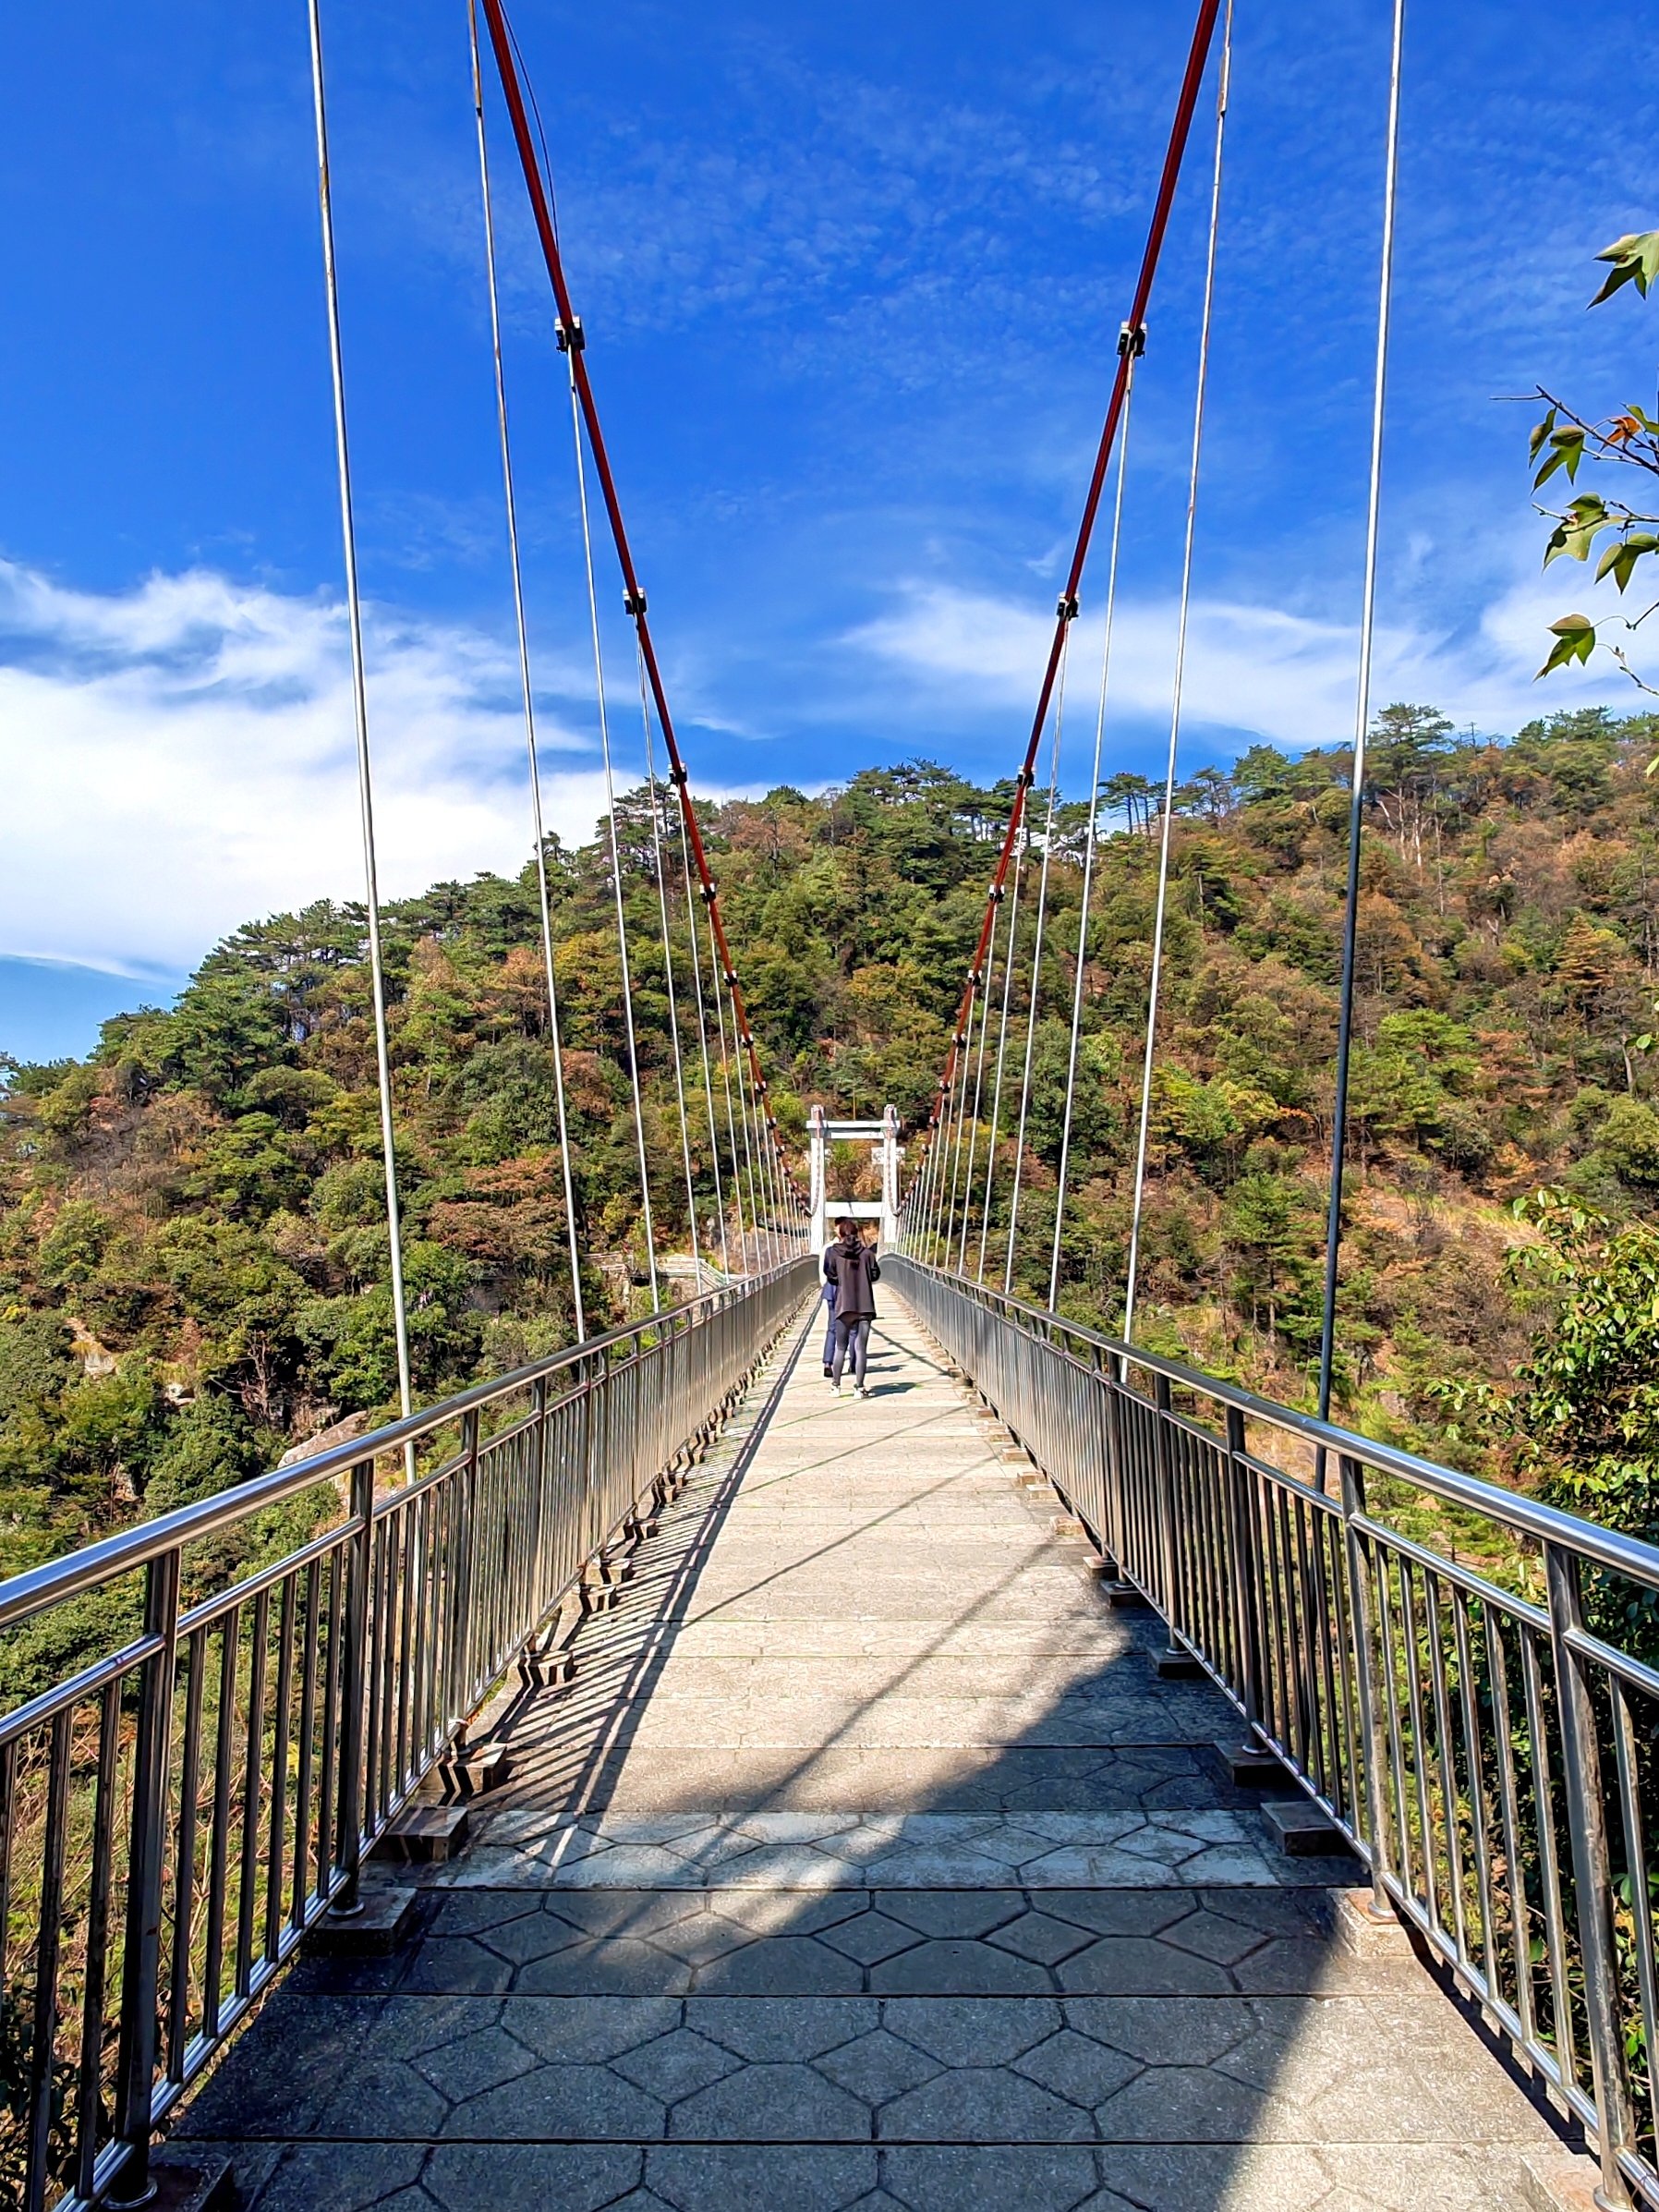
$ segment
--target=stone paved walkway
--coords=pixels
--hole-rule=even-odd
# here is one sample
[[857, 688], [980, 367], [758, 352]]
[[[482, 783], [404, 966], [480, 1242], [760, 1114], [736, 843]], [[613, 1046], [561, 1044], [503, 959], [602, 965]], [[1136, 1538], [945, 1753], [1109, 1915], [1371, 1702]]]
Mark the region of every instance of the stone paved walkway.
[[584, 1629], [575, 1686], [528, 1697], [513, 1728], [513, 1781], [478, 1808], [470, 1848], [425, 1878], [421, 1937], [390, 1960], [302, 1962], [196, 2100], [182, 2132], [231, 2148], [246, 2204], [259, 2212], [356, 2212], [373, 2204], [503, 2212], [841, 2212], [1156, 2208], [1156, 2212], [1358, 2212], [1361, 2206], [1511, 2212], [1555, 2203], [1536, 2175], [1561, 2157], [1549, 2125], [1408, 1950], [1360, 1959], [1333, 1940], [1326, 1890], [1354, 1866], [1277, 1856], [1253, 1801], [1224, 1781], [1208, 1746], [1239, 1732], [1218, 1694], [1156, 1678], [1152, 1618], [1106, 1611], [1077, 1550], [1050, 1533], [1054, 1499], [1026, 1492], [912, 1319], [885, 1297], [867, 1402], [832, 1396], [818, 1369], [817, 1323], [787, 1347], [648, 1545], [618, 1608]]

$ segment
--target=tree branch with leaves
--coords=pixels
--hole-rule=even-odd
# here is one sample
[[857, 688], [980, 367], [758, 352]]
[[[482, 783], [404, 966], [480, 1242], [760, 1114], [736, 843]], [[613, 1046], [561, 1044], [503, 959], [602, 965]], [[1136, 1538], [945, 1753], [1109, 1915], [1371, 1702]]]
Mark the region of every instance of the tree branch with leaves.
[[[1572, 487], [1585, 460], [1659, 477], [1659, 420], [1635, 404], [1608, 418], [1591, 419], [1540, 385], [1547, 411], [1530, 435], [1530, 455], [1536, 467], [1534, 492], [1561, 473]], [[1544, 553], [1545, 567], [1563, 554], [1586, 564], [1600, 545], [1596, 581], [1613, 577], [1622, 596], [1642, 560], [1659, 552], [1659, 513], [1585, 489], [1559, 511], [1541, 506], [1540, 513], [1554, 525]], [[1659, 697], [1659, 690], [1632, 668], [1625, 649], [1599, 634], [1613, 624], [1633, 633], [1659, 609], [1657, 599], [1636, 616], [1617, 615], [1595, 620], [1581, 613], [1566, 614], [1550, 626], [1555, 640], [1539, 676], [1573, 662], [1587, 663], [1599, 645], [1641, 689]], [[1629, 283], [1643, 298], [1659, 273], [1659, 232], [1626, 235], [1597, 256], [1610, 270], [1590, 306], [1600, 305]]]

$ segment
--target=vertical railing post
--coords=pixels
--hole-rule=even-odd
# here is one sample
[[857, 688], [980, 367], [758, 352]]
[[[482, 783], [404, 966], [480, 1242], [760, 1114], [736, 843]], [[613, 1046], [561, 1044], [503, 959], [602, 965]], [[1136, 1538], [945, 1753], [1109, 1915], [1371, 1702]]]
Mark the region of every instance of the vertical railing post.
[[1254, 1478], [1247, 1460], [1246, 1423], [1242, 1410], [1230, 1404], [1226, 1407], [1228, 1488], [1231, 1512], [1234, 1565], [1230, 1596], [1241, 1690], [1248, 1722], [1257, 1731], [1264, 1717], [1262, 1606], [1262, 1581], [1253, 1499]]
[[530, 1571], [532, 1586], [529, 1608], [532, 1627], [539, 1627], [546, 1604], [550, 1578], [547, 1555], [549, 1521], [547, 1494], [548, 1485], [547, 1461], [549, 1424], [549, 1401], [546, 1377], [539, 1377], [532, 1387], [532, 1416], [535, 1436], [533, 1492], [534, 1503], [534, 1537]]
[[358, 1913], [364, 1802], [364, 1766], [366, 1708], [370, 1690], [368, 1676], [370, 1579], [372, 1570], [374, 1463], [372, 1457], [357, 1462], [351, 1469], [349, 1501], [353, 1525], [348, 1568], [339, 1757], [337, 1855], [342, 1879], [331, 1911], [342, 1918]]
[[477, 1554], [476, 1532], [479, 1416], [476, 1408], [463, 1416], [462, 1463], [454, 1478], [458, 1486], [459, 1507], [456, 1557], [453, 1567], [451, 1661], [445, 1734], [458, 1731], [470, 1703], [471, 1659], [476, 1616], [475, 1577]]
[[1384, 1694], [1376, 1676], [1377, 1644], [1373, 1631], [1372, 1611], [1363, 1546], [1357, 1522], [1365, 1510], [1365, 1477], [1362, 1463], [1350, 1454], [1340, 1454], [1338, 1463], [1345, 1558], [1361, 1738], [1365, 1767], [1364, 1804], [1373, 1894], [1371, 1910], [1374, 1918], [1393, 1917], [1384, 1878], [1390, 1866], [1385, 1777], [1388, 1755], [1399, 1747], [1385, 1743], [1383, 1723]]
[[[1633, 2139], [1632, 2117], [1619, 2035], [1611, 1876], [1595, 1715], [1587, 1660], [1571, 1640], [1583, 1630], [1579, 1559], [1556, 1542], [1544, 1544], [1546, 1588], [1562, 1744], [1562, 1766], [1566, 1793], [1602, 2177], [1595, 2202], [1614, 2212], [1631, 2205], [1617, 2156]], [[1567, 1989], [1556, 1991], [1558, 2005], [1570, 2002]]]
[[1178, 1641], [1177, 1615], [1180, 1591], [1175, 1535], [1176, 1487], [1174, 1470], [1172, 1392], [1168, 1378], [1159, 1372], [1155, 1377], [1155, 1399], [1156, 1413], [1156, 1462], [1159, 1495], [1159, 1570], [1163, 1584], [1161, 1607], [1169, 1631], [1169, 1657], [1178, 1659], [1185, 1656]]
[[133, 1809], [124, 1946], [122, 2002], [115, 2120], [115, 2137], [128, 2147], [112, 2201], [129, 2207], [144, 2204], [157, 2194], [150, 2167], [154, 2075], [157, 2048], [163, 1868], [167, 1825], [170, 1726], [176, 1649], [181, 1558], [176, 1548], [151, 1561], [145, 1573], [144, 1633], [157, 1646], [144, 1664], [134, 1749]]
[[1110, 1551], [1112, 1562], [1120, 1576], [1125, 1573], [1124, 1537], [1127, 1520], [1123, 1499], [1123, 1458], [1121, 1425], [1122, 1362], [1120, 1354], [1108, 1350], [1104, 1356], [1103, 1374], [1106, 1400], [1108, 1458], [1105, 1489], [1107, 1507], [1103, 1534]]

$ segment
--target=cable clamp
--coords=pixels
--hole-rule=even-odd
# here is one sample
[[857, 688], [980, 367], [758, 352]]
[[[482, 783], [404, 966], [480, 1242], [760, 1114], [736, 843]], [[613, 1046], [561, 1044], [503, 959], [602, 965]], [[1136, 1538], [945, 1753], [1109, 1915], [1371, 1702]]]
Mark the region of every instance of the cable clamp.
[[708, 906], [712, 907], [718, 895], [712, 881], [699, 881], [698, 893]]
[[1017, 790], [1029, 790], [1035, 782], [1035, 772], [1034, 768], [1023, 765], [1016, 773], [1014, 781]]
[[1132, 325], [1126, 321], [1120, 327], [1117, 348], [1120, 357], [1137, 359], [1144, 355], [1146, 346], [1146, 329], [1144, 324]]
[[1005, 885], [994, 883], [987, 890], [987, 900], [994, 905], [999, 905], [1004, 901], [1007, 894]]
[[970, 973], [968, 979], [970, 988], [976, 991], [984, 979], [984, 971], [976, 966]]
[[647, 598], [643, 588], [632, 588], [624, 590], [624, 611], [629, 616], [637, 620], [645, 615], [647, 609]]
[[[734, 969], [728, 967], [723, 972], [723, 978], [729, 989], [736, 990], [738, 978]], [[740, 1040], [746, 1043], [748, 1039], [745, 1039]]]
[[677, 787], [683, 790], [689, 784], [689, 771], [683, 761], [671, 766], [667, 779]]
[[585, 349], [585, 334], [580, 317], [573, 317], [568, 323], [562, 319], [557, 319], [555, 324], [555, 335], [557, 347], [561, 352], [578, 353]]
[[1079, 611], [1079, 602], [1076, 594], [1062, 594], [1059, 599], [1057, 604], [1057, 620], [1069, 624], [1077, 618]]

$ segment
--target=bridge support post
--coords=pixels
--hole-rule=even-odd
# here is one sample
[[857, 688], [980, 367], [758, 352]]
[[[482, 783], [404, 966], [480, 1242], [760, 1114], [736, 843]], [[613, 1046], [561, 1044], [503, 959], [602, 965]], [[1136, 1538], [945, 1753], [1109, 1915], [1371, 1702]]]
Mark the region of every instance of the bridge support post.
[[[900, 1124], [897, 1110], [889, 1103], [879, 1122], [831, 1120], [820, 1104], [813, 1106], [808, 1116], [809, 1157], [809, 1248], [819, 1254], [830, 1240], [832, 1213], [875, 1221], [882, 1248], [896, 1249], [901, 1234], [899, 1177], [903, 1150], [899, 1143]], [[832, 1143], [869, 1144], [873, 1150], [879, 1178], [880, 1199], [830, 1202], [828, 1191], [828, 1151]]]
[[1611, 1914], [1612, 1887], [1594, 1704], [1587, 1663], [1574, 1645], [1583, 1629], [1579, 1560], [1556, 1544], [1546, 1543], [1544, 1557], [1562, 1745], [1562, 1760], [1584, 1983], [1585, 2013], [1597, 2116], [1602, 2182], [1594, 2199], [1607, 2212], [1627, 2212], [1632, 2202], [1619, 2168], [1618, 2152], [1632, 2142], [1632, 2117], [1618, 2024], [1616, 1956]]

